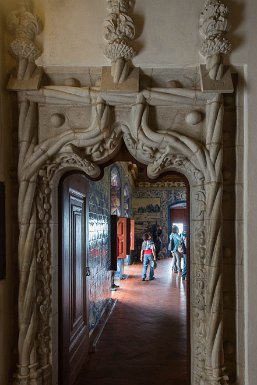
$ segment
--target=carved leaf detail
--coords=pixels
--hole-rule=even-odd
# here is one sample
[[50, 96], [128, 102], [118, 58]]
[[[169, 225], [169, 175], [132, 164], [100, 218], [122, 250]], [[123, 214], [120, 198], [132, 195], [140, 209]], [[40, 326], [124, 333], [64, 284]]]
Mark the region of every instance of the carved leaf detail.
[[135, 36], [135, 29], [133, 21], [130, 17], [124, 14], [113, 14], [113, 13], [107, 18], [106, 18], [104, 26], [105, 28], [105, 32], [104, 36], [107, 41], [112, 42], [113, 42], [118, 39], [121, 40], [127, 39], [132, 40]]
[[134, 0], [107, 0], [107, 7], [110, 11], [114, 13], [125, 12], [129, 12], [129, 11], [132, 7], [134, 4]]
[[105, 20], [104, 27], [104, 37], [109, 43], [104, 50], [104, 54], [112, 63], [111, 75], [114, 83], [123, 83], [127, 78], [129, 74], [129, 65], [128, 61], [135, 56], [135, 51], [127, 43], [128, 40], [133, 40], [135, 36], [135, 26], [132, 18], [126, 14], [135, 2], [131, 0], [107, 0], [108, 8], [111, 12]]
[[228, 54], [231, 50], [231, 44], [226, 38], [219, 34], [220, 35], [212, 36], [208, 37], [202, 44], [200, 52], [202, 56], [207, 57], [215, 55], [221, 53]]
[[205, 9], [201, 12], [200, 17], [200, 33], [205, 37], [207, 37], [214, 34], [225, 33], [230, 29], [230, 25], [227, 19], [227, 16], [229, 12], [228, 8], [220, 1], [214, 0], [213, 1], [209, 1], [206, 5]]

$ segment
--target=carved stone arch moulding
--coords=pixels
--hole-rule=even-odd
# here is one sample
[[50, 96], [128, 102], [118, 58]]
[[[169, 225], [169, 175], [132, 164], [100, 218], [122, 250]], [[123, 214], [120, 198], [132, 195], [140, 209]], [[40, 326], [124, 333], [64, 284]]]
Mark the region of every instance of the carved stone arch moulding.
[[225, 384], [223, 353], [222, 269], [221, 229], [222, 225], [222, 146], [223, 100], [222, 95], [217, 93], [205, 93], [188, 88], [158, 88], [144, 89], [137, 93], [103, 93], [96, 87], [45, 86], [36, 91], [19, 91], [19, 110], [19, 223], [20, 227], [19, 250], [20, 283], [19, 290], [19, 324], [18, 361], [15, 383], [25, 385], [47, 384], [52, 385], [52, 354], [53, 346], [51, 318], [52, 308], [52, 282], [51, 271], [54, 246], [51, 239], [52, 195], [53, 178], [59, 170], [78, 169], [95, 179], [100, 173], [99, 165], [113, 158], [124, 141], [129, 151], [134, 158], [147, 166], [147, 173], [150, 178], [155, 178], [162, 173], [170, 170], [179, 171], [189, 179], [191, 194], [191, 327], [191, 352], [192, 370], [191, 385]]

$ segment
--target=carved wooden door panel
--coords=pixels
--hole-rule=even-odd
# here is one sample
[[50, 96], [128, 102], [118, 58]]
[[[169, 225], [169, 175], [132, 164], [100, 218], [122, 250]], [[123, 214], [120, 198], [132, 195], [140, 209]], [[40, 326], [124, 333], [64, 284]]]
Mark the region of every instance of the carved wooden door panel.
[[59, 385], [72, 385], [74, 382], [82, 365], [85, 361], [87, 356], [89, 343], [88, 322], [87, 299], [86, 259], [87, 241], [86, 236], [87, 232], [88, 192], [88, 182], [85, 176], [81, 174], [72, 174], [64, 178], [60, 184], [59, 194], [60, 198], [60, 221], [61, 225], [60, 238], [60, 279], [59, 338]]

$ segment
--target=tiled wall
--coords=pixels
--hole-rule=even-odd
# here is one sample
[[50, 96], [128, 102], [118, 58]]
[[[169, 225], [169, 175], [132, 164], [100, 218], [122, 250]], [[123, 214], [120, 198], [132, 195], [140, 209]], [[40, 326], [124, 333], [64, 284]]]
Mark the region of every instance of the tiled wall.
[[[90, 181], [89, 212], [89, 217], [88, 250], [88, 265], [90, 269], [89, 286], [89, 327], [91, 331], [98, 324], [101, 314], [107, 305], [110, 299], [111, 273], [109, 269], [110, 263], [110, 192], [110, 166], [105, 169], [104, 177], [99, 181]], [[125, 176], [124, 167], [118, 164], [117, 167], [119, 168], [122, 179], [122, 188], [125, 183], [129, 183]], [[123, 199], [121, 201], [123, 205]]]
[[[90, 181], [89, 212], [88, 254], [88, 265], [90, 269], [89, 286], [89, 323], [90, 331], [94, 329], [100, 319], [102, 313], [110, 300], [111, 273], [109, 269], [110, 261], [110, 194], [110, 169], [112, 165], [105, 169], [104, 177], [99, 181]], [[155, 186], [154, 188], [139, 188], [133, 191], [133, 197], [140, 198], [160, 198], [160, 223], [163, 227], [163, 240], [166, 241], [168, 230], [168, 207], [174, 203], [186, 199], [186, 187], [180, 187], [159, 188]], [[119, 169], [122, 180], [122, 193], [123, 187], [127, 182], [130, 192], [132, 192], [132, 187], [127, 175], [126, 168], [126, 164], [120, 163], [115, 164]], [[141, 240], [142, 240], [142, 234], [135, 234]], [[123, 195], [121, 201], [123, 207]]]
[[90, 330], [93, 329], [99, 320], [101, 314], [110, 298], [110, 271], [108, 271], [110, 254], [109, 253], [109, 218], [110, 212], [109, 207], [110, 203], [109, 182], [109, 174], [107, 171], [104, 176], [100, 181], [94, 182], [90, 181], [89, 212], [89, 220], [88, 227], [89, 231], [88, 236], [88, 265], [90, 269], [89, 286], [89, 324]]
[[[168, 216], [169, 206], [174, 203], [181, 201], [186, 201], [186, 187], [171, 187], [167, 189], [163, 188], [147, 188], [146, 187], [135, 190], [133, 194], [133, 198], [160, 198], [160, 214], [158, 222], [162, 226], [163, 232], [163, 241], [164, 243], [168, 241]], [[142, 232], [138, 233], [136, 229], [136, 238], [142, 240]], [[148, 228], [152, 228], [150, 227], [155, 223], [148, 222]], [[146, 227], [145, 231], [149, 230]]]

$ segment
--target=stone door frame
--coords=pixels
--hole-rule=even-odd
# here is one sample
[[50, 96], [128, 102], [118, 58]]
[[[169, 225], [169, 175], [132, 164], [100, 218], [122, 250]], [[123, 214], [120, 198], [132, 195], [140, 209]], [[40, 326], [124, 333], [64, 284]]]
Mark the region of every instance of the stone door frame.
[[[19, 268], [20, 274], [19, 297], [19, 333], [18, 350], [19, 356], [14, 383], [25, 385], [53, 385], [53, 371], [52, 366], [56, 352], [56, 328], [53, 324], [57, 303], [54, 295], [56, 288], [56, 277], [53, 270], [56, 263], [57, 247], [54, 241], [58, 229], [56, 193], [59, 179], [63, 173], [72, 170], [80, 170], [93, 179], [100, 175], [99, 165], [112, 159], [118, 153], [123, 141], [131, 155], [137, 160], [147, 166], [147, 175], [153, 179], [168, 171], [175, 171], [185, 175], [190, 184], [191, 274], [190, 286], [191, 342], [191, 385], [225, 384], [227, 379], [224, 373], [223, 339], [222, 274], [222, 162], [223, 98], [221, 93], [204, 93], [195, 89], [177, 88], [158, 88], [144, 89], [139, 92], [101, 92], [100, 88], [57, 86], [42, 86], [38, 91], [19, 91], [19, 194], [18, 203], [20, 232], [19, 239]], [[171, 123], [169, 129], [153, 128], [149, 114], [150, 109], [158, 112], [161, 107], [168, 114], [171, 107], [185, 119], [187, 126], [193, 130], [199, 123], [203, 126], [200, 132], [192, 135], [189, 129], [180, 129]], [[85, 109], [91, 123], [82, 127], [68, 122], [65, 110], [74, 108]], [[42, 122], [44, 115], [48, 121], [49, 130], [43, 131]]]

